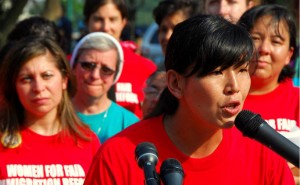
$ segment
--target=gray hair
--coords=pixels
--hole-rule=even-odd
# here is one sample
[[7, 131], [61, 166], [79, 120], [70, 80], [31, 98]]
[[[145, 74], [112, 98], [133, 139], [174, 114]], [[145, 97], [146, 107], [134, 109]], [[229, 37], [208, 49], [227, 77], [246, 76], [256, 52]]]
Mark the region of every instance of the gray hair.
[[124, 58], [123, 51], [120, 44], [115, 38], [108, 34], [103, 32], [94, 32], [87, 35], [81, 39], [75, 47], [71, 58], [70, 63], [71, 67], [74, 68], [76, 64], [78, 58], [83, 50], [90, 49], [94, 49], [98, 50], [105, 51], [112, 49], [116, 49], [118, 54], [117, 68], [116, 75], [114, 81], [114, 83], [118, 80], [122, 71], [123, 67]]

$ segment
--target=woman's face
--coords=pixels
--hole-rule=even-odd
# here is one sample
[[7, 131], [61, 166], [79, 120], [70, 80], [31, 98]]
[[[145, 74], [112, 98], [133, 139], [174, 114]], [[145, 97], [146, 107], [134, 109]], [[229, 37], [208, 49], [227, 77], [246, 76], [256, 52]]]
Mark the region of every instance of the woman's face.
[[25, 114], [30, 115], [37, 117], [43, 116], [51, 112], [55, 113], [57, 112], [57, 108], [61, 101], [63, 92], [67, 87], [67, 79], [62, 77], [61, 73], [56, 66], [53, 56], [48, 52], [46, 54], [36, 57], [30, 60], [24, 64], [21, 68], [16, 81], [16, 90], [21, 103], [25, 110]]
[[166, 49], [167, 45], [175, 26], [186, 19], [186, 17], [182, 11], [178, 11], [168, 16], [163, 19], [159, 27], [158, 38], [160, 44], [164, 55], [166, 54]]
[[86, 99], [97, 99], [102, 97], [106, 95], [108, 91], [113, 84], [114, 78], [116, 71], [117, 59], [118, 61], [117, 52], [114, 48], [106, 51], [102, 51], [94, 49], [86, 49], [81, 53], [73, 70], [76, 78], [77, 88], [76, 96], [79, 96]]
[[248, 1], [246, 0], [206, 0], [204, 5], [205, 13], [210, 14], [219, 15], [223, 17], [229, 21], [233, 23], [236, 23], [245, 11], [252, 7], [253, 7], [253, 1], [246, 2]]
[[242, 109], [244, 101], [249, 91], [251, 81], [250, 83], [249, 67], [247, 63], [237, 68], [230, 67], [220, 72], [219, 68], [205, 76], [199, 78], [194, 75], [186, 79], [181, 88], [184, 92], [180, 98], [180, 107], [188, 113], [190, 117], [196, 120], [196, 123], [201, 123], [200, 127], [210, 127], [225, 128], [232, 127], [234, 123], [234, 120], [237, 115]]
[[118, 40], [120, 40], [121, 35], [122, 31], [128, 21], [124, 17], [123, 19], [121, 13], [113, 3], [109, 3], [100, 7], [90, 16], [88, 21], [87, 22], [87, 27], [89, 32], [105, 32], [111, 35]]
[[151, 79], [151, 80], [144, 89], [144, 91], [145, 97], [143, 102], [142, 107], [143, 116], [146, 116], [150, 114], [154, 109], [162, 92], [166, 87], [166, 73], [164, 72], [160, 72]]
[[294, 48], [290, 48], [290, 38], [286, 23], [280, 20], [278, 27], [274, 24], [273, 24], [271, 20], [271, 16], [263, 16], [256, 21], [253, 28], [250, 32], [255, 45], [256, 49], [258, 53], [258, 60], [254, 75], [251, 77], [254, 82], [258, 81], [262, 81], [270, 83], [276, 85], [279, 77], [280, 73], [284, 66], [289, 64]]

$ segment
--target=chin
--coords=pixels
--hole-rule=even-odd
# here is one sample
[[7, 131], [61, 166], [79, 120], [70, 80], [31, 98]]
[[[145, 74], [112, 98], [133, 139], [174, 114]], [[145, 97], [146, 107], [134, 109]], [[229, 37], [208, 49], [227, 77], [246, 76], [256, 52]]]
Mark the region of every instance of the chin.
[[226, 122], [220, 127], [225, 128], [232, 128], [234, 126], [234, 122], [233, 121], [230, 121]]

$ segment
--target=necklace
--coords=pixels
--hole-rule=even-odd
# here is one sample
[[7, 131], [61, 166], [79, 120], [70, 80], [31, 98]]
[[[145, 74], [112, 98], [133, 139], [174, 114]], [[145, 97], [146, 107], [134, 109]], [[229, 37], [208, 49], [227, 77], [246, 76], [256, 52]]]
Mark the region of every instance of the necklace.
[[[102, 118], [100, 125], [101, 125], [102, 123], [103, 125], [106, 118], [108, 115], [109, 106], [105, 111]], [[101, 128], [103, 127], [100, 126], [99, 127], [96, 133], [98, 134], [96, 135], [99, 135], [101, 131]]]
[[110, 108], [107, 108], [103, 116], [103, 120], [107, 117], [108, 113], [108, 109]]

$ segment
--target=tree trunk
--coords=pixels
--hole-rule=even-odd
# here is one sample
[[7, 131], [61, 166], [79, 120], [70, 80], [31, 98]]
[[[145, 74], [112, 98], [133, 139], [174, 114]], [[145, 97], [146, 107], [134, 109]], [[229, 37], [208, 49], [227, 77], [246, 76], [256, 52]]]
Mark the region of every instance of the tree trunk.
[[7, 35], [13, 28], [17, 21], [20, 14], [22, 13], [23, 9], [27, 3], [29, 1], [27, 0], [14, 0], [16, 1], [12, 1], [12, 8], [8, 10], [9, 11], [5, 13], [4, 16], [1, 17], [0, 21], [0, 25], [3, 25], [1, 26], [0, 27], [0, 48], [5, 44]]
[[52, 21], [55, 21], [61, 17], [63, 12], [62, 7], [61, 1], [59, 0], [46, 0], [45, 5], [44, 11], [43, 11], [42, 15], [43, 17], [48, 19]]

